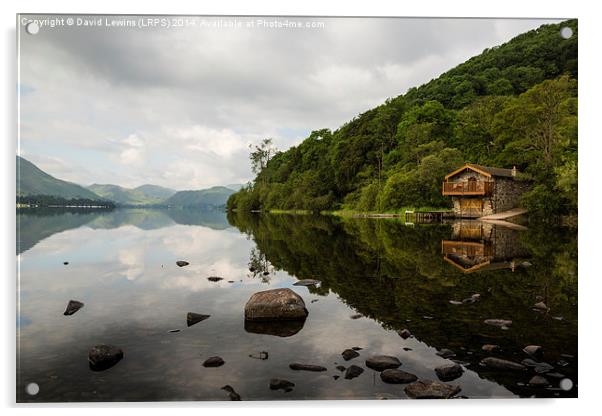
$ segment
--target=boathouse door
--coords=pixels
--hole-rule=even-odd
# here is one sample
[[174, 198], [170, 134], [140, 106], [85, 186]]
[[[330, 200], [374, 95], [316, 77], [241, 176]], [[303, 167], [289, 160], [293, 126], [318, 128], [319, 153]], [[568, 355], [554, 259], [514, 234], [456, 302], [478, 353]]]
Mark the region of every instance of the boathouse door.
[[481, 217], [483, 212], [483, 203], [482, 199], [478, 198], [460, 198], [460, 203], [461, 217], [476, 218]]

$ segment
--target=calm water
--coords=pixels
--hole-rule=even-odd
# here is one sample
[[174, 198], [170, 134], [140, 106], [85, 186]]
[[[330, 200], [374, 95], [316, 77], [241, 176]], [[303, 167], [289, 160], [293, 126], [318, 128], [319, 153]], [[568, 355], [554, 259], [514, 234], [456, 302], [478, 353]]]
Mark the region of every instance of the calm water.
[[[310, 216], [230, 215], [199, 211], [126, 209], [108, 212], [22, 211], [19, 215], [20, 232], [17, 250], [20, 264], [17, 396], [18, 401], [100, 401], [229, 400], [222, 386], [229, 384], [246, 400], [406, 398], [402, 385], [383, 384], [378, 373], [365, 367], [365, 359], [374, 354], [395, 355], [403, 363], [400, 368], [425, 379], [438, 380], [433, 368], [451, 362], [435, 354], [444, 347], [453, 350], [466, 369], [461, 377], [448, 383], [462, 386], [461, 395], [471, 398], [508, 397], [573, 397], [577, 395], [577, 247], [575, 231], [560, 229], [517, 230], [474, 222], [439, 225], [407, 225], [395, 220], [346, 220]], [[292, 287], [305, 301], [310, 316], [298, 328], [270, 328], [284, 337], [262, 333], [262, 328], [244, 328], [244, 304], [254, 292], [279, 287]], [[545, 347], [544, 360], [575, 384], [569, 392], [559, 388], [559, 379], [549, 377], [551, 388], [526, 386], [534, 372], [493, 371], [479, 365], [480, 359], [491, 355], [519, 362], [527, 357], [521, 349], [530, 343]], [[89, 370], [88, 349], [95, 344], [112, 344], [122, 348], [126, 357], [116, 365], [100, 373]], [[293, 361], [327, 366], [324, 373], [296, 372], [287, 367]], [[366, 371], [354, 380], [345, 380], [335, 366], [361, 365]], [[269, 390], [270, 378], [282, 378], [297, 384], [291, 393]], [[86, 305], [72, 316], [62, 316], [69, 299], [81, 300]], [[211, 318], [187, 328], [187, 312], [210, 314]], [[483, 324], [489, 318], [511, 319], [513, 324], [506, 330]], [[219, 368], [205, 368], [202, 361], [217, 354], [227, 362]], [[350, 347], [361, 347], [360, 356], [346, 363], [340, 353]], [[299, 279], [321, 279], [320, 288], [292, 286]], [[481, 301], [456, 306], [448, 301], [461, 301], [478, 292]], [[29, 397], [24, 387], [33, 381], [41, 387], [38, 395]], [[481, 351], [482, 344], [498, 344], [502, 350], [492, 354]], [[550, 309], [547, 313], [533, 310], [533, 305], [542, 299]], [[407, 328], [415, 337], [403, 340], [396, 331]], [[176, 267], [177, 259], [191, 262], [188, 267]], [[263, 351], [268, 352], [268, 360], [253, 358]], [[209, 276], [224, 277], [220, 282], [208, 281]]]

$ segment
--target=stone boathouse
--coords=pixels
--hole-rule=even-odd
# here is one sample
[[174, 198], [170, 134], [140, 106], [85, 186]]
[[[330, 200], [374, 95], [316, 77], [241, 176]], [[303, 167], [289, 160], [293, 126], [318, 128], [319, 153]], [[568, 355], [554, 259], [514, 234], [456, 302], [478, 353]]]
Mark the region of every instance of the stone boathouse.
[[517, 178], [517, 171], [515, 167], [511, 169], [489, 167], [468, 163], [446, 175], [443, 183], [442, 194], [452, 197], [454, 215], [461, 218], [477, 218], [509, 210], [518, 207], [520, 198], [529, 188], [529, 182]]

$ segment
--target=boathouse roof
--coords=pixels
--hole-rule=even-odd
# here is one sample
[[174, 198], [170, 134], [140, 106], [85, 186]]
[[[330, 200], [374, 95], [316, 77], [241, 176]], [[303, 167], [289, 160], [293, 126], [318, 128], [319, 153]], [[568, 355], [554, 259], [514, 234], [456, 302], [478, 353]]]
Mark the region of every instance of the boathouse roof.
[[512, 177], [516, 176], [516, 168], [510, 169], [484, 166], [475, 164], [466, 163], [465, 165], [457, 169], [445, 176], [445, 180], [460, 173], [467, 169], [472, 170], [485, 176], [490, 177]]

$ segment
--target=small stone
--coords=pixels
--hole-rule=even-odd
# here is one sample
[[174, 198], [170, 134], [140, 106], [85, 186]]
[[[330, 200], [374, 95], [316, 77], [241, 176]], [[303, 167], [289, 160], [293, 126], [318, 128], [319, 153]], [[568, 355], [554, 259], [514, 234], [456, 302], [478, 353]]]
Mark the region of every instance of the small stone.
[[269, 275], [270, 274], [269, 271], [264, 271], [263, 274], [265, 276]]
[[492, 357], [488, 357], [481, 360], [480, 364], [486, 367], [501, 370], [526, 371], [525, 365], [510, 361]]
[[337, 380], [341, 377], [338, 375], [334, 375], [333, 378], [335, 380]]
[[315, 303], [319, 301], [319, 299], [312, 299], [310, 303]]
[[117, 347], [103, 344], [95, 346], [90, 349], [88, 358], [90, 367], [93, 371], [103, 371], [114, 366], [116, 364], [124, 357], [123, 351]]
[[449, 358], [454, 357], [456, 356], [455, 352], [449, 349], [447, 349], [443, 348], [435, 354], [443, 358]]
[[342, 355], [345, 361], [348, 361], [359, 356], [360, 354], [354, 350], [352, 349], [347, 349], [343, 351], [341, 355]]
[[412, 348], [407, 347], [403, 347], [403, 350], [406, 351], [412, 351]]
[[535, 358], [539, 359], [542, 357], [543, 353], [543, 349], [541, 346], [535, 345], [530, 345], [523, 348], [523, 352]]
[[513, 324], [511, 320], [499, 319], [486, 319], [484, 322], [485, 324], [498, 327], [502, 329], [508, 329], [509, 326]]
[[219, 367], [225, 364], [225, 362], [222, 358], [218, 356], [213, 356], [215, 357], [211, 357], [204, 361], [202, 365], [205, 367]]
[[546, 304], [542, 301], [543, 302], [537, 302], [533, 307], [534, 309], [538, 311], [547, 312], [549, 309]]
[[211, 315], [205, 315], [191, 312], [187, 312], [187, 325], [188, 327], [192, 326], [209, 318], [210, 318]]
[[358, 346], [350, 348], [355, 351], [359, 351], [364, 349], [361, 347], [357, 347]]
[[412, 336], [411, 332], [407, 329], [402, 329], [404, 330], [398, 331], [398, 334], [401, 338], [406, 339], [411, 337]]
[[68, 265], [70, 263], [68, 261], [64, 261], [63, 263], [64, 265]]
[[431, 320], [435, 318], [433, 316], [425, 315], [424, 314], [423, 319]]
[[346, 370], [346, 367], [341, 365], [337, 365], [339, 366], [334, 367], [338, 370], [342, 372]]
[[295, 363], [291, 363], [289, 366], [292, 370], [301, 371], [322, 372], [327, 370], [326, 368], [322, 366], [309, 364]]
[[364, 369], [356, 365], [352, 365], [346, 370], [344, 379], [352, 379], [357, 377], [363, 373]]
[[321, 281], [313, 279], [301, 279], [303, 280], [299, 280], [292, 285], [296, 286], [316, 286], [321, 284]]
[[569, 363], [567, 361], [563, 360], [558, 360], [556, 363], [557, 365], [561, 367], [565, 367], [569, 365]]
[[180, 332], [180, 329], [172, 329], [167, 331], [169, 332], [167, 333], [176, 333]]
[[447, 384], [429, 380], [420, 380], [406, 386], [404, 390], [408, 396], [413, 399], [447, 399], [451, 398], [460, 392], [461, 388], [458, 386], [454, 386]]
[[82, 302], [74, 300], [70, 300], [63, 314], [66, 316], [68, 316], [72, 315], [81, 309], [84, 305]]
[[464, 371], [460, 365], [456, 363], [452, 364], [446, 365], [435, 368], [435, 371], [440, 380], [445, 381], [450, 381], [458, 378], [462, 375]]
[[477, 302], [477, 299], [471, 297], [469, 298], [463, 299], [462, 302], [464, 304], [472, 304]]
[[492, 352], [497, 351], [501, 348], [497, 345], [493, 344], [486, 344], [482, 346], [482, 349], [483, 351], [491, 353]]
[[270, 382], [269, 386], [271, 390], [284, 390], [285, 392], [289, 392], [293, 390], [295, 384], [287, 380], [279, 379], [271, 379]]
[[176, 261], [176, 265], [180, 267], [183, 267], [189, 265], [190, 263], [186, 261], [178, 260], [180, 261]]
[[376, 371], [382, 371], [386, 369], [394, 368], [398, 368], [402, 364], [396, 357], [383, 355], [378, 355], [370, 357], [366, 361], [366, 366]]
[[537, 375], [533, 377], [532, 377], [529, 383], [530, 386], [539, 387], [546, 387], [550, 385], [549, 381], [544, 377], [542, 376]]
[[413, 382], [418, 379], [416, 375], [397, 369], [387, 369], [380, 373], [380, 376], [383, 382], [391, 384], [404, 384]]
[[351, 316], [350, 315], [350, 319], [351, 319], [355, 320], [363, 317], [363, 315], [361, 314], [355, 314]]
[[232, 283], [231, 284], [236, 282], [232, 280], [229, 280], [228, 283]]
[[256, 268], [254, 267], [249, 267], [249, 271], [251, 272], [255, 272], [256, 270]]
[[453, 300], [449, 300], [449, 303], [453, 305], [462, 305], [463, 303], [464, 302]]
[[550, 378], [559, 379], [564, 379], [566, 376], [564, 374], [557, 372], [548, 372], [547, 374], [546, 372], [546, 377]]
[[223, 278], [218, 276], [211, 276], [206, 279], [212, 282], [218, 282], [222, 280], [223, 280]]
[[474, 293], [476, 294], [471, 295], [472, 298], [476, 300], [480, 300], [481, 296], [479, 293]]
[[229, 385], [226, 385], [221, 388], [221, 389], [226, 391], [229, 393], [229, 397], [231, 401], [241, 401], [241, 398], [239, 394]]

